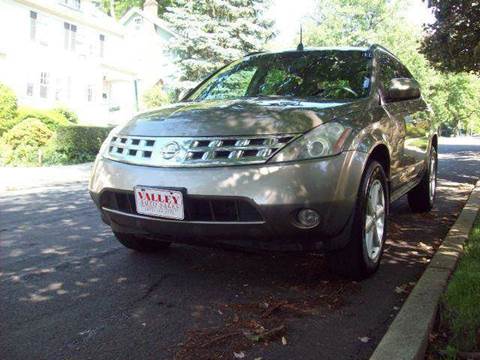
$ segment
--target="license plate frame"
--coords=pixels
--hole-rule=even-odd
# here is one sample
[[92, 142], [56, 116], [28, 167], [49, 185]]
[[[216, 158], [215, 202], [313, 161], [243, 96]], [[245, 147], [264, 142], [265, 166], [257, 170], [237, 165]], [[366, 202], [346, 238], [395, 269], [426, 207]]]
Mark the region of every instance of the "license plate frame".
[[160, 218], [174, 220], [185, 220], [185, 197], [186, 193], [185, 189], [177, 188], [169, 188], [149, 186], [139, 185], [135, 185], [134, 189], [135, 207], [138, 214]]

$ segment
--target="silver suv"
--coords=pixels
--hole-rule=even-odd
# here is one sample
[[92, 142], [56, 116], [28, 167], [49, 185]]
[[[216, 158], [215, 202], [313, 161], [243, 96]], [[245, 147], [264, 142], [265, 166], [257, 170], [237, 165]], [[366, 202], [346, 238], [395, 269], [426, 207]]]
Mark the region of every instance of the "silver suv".
[[253, 54], [226, 66], [208, 77], [178, 103], [137, 115], [125, 125], [114, 129], [104, 143], [97, 158], [89, 186], [90, 193], [102, 216], [120, 242], [127, 247], [139, 251], [156, 251], [168, 247], [172, 242], [212, 246], [216, 245], [283, 250], [325, 251], [333, 272], [357, 279], [366, 278], [378, 269], [386, 236], [389, 203], [406, 194], [413, 211], [430, 211], [435, 197], [437, 162], [437, 135], [431, 125], [429, 108], [421, 96], [418, 83], [394, 55], [376, 44], [367, 48], [333, 48]]

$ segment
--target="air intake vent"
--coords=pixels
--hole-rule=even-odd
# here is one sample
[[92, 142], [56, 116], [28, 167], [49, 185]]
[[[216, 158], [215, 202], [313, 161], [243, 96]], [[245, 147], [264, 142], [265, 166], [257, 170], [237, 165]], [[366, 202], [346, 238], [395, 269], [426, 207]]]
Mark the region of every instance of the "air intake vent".
[[[247, 200], [242, 198], [237, 198], [233, 199], [228, 197], [222, 198], [217, 197], [213, 198], [207, 197], [186, 196], [185, 201], [186, 221], [223, 222], [259, 222], [264, 221], [262, 216], [254, 204]], [[100, 203], [103, 208], [119, 211], [124, 213], [137, 215], [135, 203], [135, 198], [133, 192], [126, 192], [104, 191], [101, 196]]]

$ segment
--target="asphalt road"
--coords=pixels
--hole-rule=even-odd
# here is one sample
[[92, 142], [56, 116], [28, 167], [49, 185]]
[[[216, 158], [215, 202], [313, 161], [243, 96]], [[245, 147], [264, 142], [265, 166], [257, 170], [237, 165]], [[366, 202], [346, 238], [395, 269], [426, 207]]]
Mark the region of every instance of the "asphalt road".
[[[322, 256], [317, 254], [289, 254], [247, 253], [175, 245], [163, 254], [141, 255], [127, 250], [117, 243], [107, 227], [102, 224], [83, 183], [0, 194], [0, 358], [5, 359], [207, 359], [215, 358], [280, 359], [365, 359], [371, 354], [441, 240], [457, 216], [480, 172], [480, 140], [475, 144], [464, 144], [458, 141], [440, 146], [439, 186], [436, 206], [430, 214], [411, 214], [405, 199], [395, 202], [391, 213], [389, 238], [381, 270], [372, 278], [360, 283], [347, 282], [329, 275]], [[260, 342], [252, 341], [252, 331], [262, 332], [262, 328], [273, 331]]]

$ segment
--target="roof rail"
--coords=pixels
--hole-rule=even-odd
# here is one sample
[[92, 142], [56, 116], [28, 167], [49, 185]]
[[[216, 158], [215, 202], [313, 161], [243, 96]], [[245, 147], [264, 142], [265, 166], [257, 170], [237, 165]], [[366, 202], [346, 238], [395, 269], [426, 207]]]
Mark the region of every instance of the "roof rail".
[[397, 58], [398, 57], [389, 50], [383, 46], [382, 45], [376, 44], [374, 43], [369, 46], [369, 50], [372, 51], [374, 51], [376, 49], [381, 49], [386, 52], [390, 55], [394, 57], [395, 58]]
[[248, 53], [244, 56], [249, 56], [263, 53], [266, 51], [255, 51], [253, 52]]

